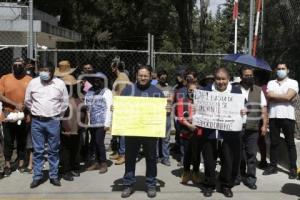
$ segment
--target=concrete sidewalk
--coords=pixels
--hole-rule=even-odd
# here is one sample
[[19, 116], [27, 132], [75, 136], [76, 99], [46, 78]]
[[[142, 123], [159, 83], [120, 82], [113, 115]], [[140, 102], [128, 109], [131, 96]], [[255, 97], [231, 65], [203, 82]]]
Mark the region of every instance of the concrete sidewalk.
[[[68, 182], [61, 179], [62, 187], [56, 187], [50, 184], [48, 180], [38, 187], [30, 190], [29, 186], [33, 176], [29, 174], [21, 174], [18, 172], [13, 172], [11, 176], [0, 180], [0, 199], [85, 199], [121, 199], [122, 183], [122, 178], [124, 171], [124, 165], [118, 166], [111, 163], [107, 173], [100, 175], [97, 171], [87, 172], [83, 172], [80, 177], [76, 178], [73, 182]], [[232, 199], [255, 200], [261, 199], [264, 200], [270, 199], [271, 200], [297, 200], [300, 196], [300, 180], [289, 180], [288, 175], [284, 172], [279, 172], [278, 174], [269, 176], [262, 176], [262, 171], [257, 169], [258, 180], [257, 185], [259, 189], [252, 191], [242, 184], [233, 188], [234, 196]], [[206, 199], [203, 196], [199, 187], [191, 183], [188, 185], [181, 185], [180, 180], [181, 168], [177, 167], [177, 162], [173, 159], [171, 159], [171, 168], [158, 163], [158, 191], [156, 199], [176, 200], [201, 199]], [[137, 182], [135, 186], [135, 193], [129, 199], [148, 199], [145, 190], [145, 158], [137, 163], [136, 173], [137, 177]], [[212, 197], [207, 199], [226, 199], [222, 193], [215, 192]]]

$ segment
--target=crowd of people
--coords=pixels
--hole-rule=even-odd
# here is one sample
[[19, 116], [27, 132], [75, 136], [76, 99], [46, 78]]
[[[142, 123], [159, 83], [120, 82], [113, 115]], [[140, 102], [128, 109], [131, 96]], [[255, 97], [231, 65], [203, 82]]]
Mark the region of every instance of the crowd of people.
[[[44, 163], [48, 160], [50, 184], [61, 186], [60, 178], [71, 182], [84, 171], [98, 170], [101, 175], [108, 171], [105, 137], [111, 129], [114, 96], [156, 97], [167, 98], [166, 115], [166, 129], [164, 138], [145, 137], [113, 136], [110, 147], [112, 152], [108, 157], [118, 165], [125, 164], [122, 198], [130, 197], [134, 190], [136, 160], [141, 151], [146, 160], [146, 184], [148, 197], [156, 197], [157, 162], [170, 167], [170, 152], [177, 155], [178, 167], [182, 167], [181, 183], [185, 184], [191, 181], [195, 184], [202, 184], [204, 197], [211, 197], [219, 180], [221, 191], [226, 197], [233, 197], [232, 188], [242, 182], [251, 190], [257, 190], [256, 166], [264, 169], [263, 175], [277, 174], [278, 152], [280, 133], [284, 134], [288, 152], [290, 172], [289, 179], [297, 179], [297, 154], [294, 140], [296, 115], [295, 110], [299, 89], [297, 81], [290, 78], [287, 63], [278, 63], [274, 70], [276, 76], [275, 80], [269, 80], [269, 73], [244, 66], [240, 70], [240, 82], [232, 82], [230, 72], [224, 67], [217, 67], [213, 74], [208, 74], [200, 79], [196, 71], [181, 67], [176, 70], [176, 85], [172, 86], [168, 83], [169, 79], [168, 73], [162, 69], [154, 73], [149, 65], [139, 65], [135, 77], [129, 77], [124, 62], [119, 59], [114, 59], [110, 67], [114, 77], [112, 87], [108, 87], [110, 81], [105, 74], [99, 72], [90, 64], [84, 64], [79, 74], [75, 74], [69, 61], [61, 60], [56, 68], [50, 63], [41, 65], [31, 60], [16, 58], [13, 62], [11, 73], [2, 76], [0, 80], [0, 100], [2, 104], [0, 150], [4, 155], [5, 162], [1, 169], [0, 178], [7, 177], [15, 170], [21, 173], [30, 173], [34, 176], [29, 188], [38, 187], [46, 179], [43, 175]], [[243, 96], [245, 105], [240, 114], [243, 119], [242, 131], [227, 131], [196, 126], [192, 121], [195, 110], [194, 96], [195, 90], [211, 91], [220, 94], [239, 94]], [[266, 134], [270, 134], [270, 164], [267, 163], [266, 146]], [[170, 144], [171, 132], [175, 132], [175, 144]], [[217, 178], [216, 167], [220, 158], [220, 172]], [[204, 176], [200, 172], [201, 160], [204, 165]], [[260, 151], [260, 162], [257, 163], [257, 151]], [[15, 149], [17, 158], [13, 160], [13, 150]], [[85, 163], [83, 171], [80, 163]]]

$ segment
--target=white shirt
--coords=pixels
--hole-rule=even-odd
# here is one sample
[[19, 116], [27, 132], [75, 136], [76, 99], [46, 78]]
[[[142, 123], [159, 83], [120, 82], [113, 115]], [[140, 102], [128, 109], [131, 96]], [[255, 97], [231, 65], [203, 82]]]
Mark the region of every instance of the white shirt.
[[30, 81], [26, 90], [25, 99], [25, 105], [34, 116], [50, 117], [59, 116], [57, 115], [63, 116], [68, 107], [69, 99], [67, 89], [64, 82], [62, 80], [55, 77], [47, 84], [42, 83], [40, 77], [36, 77]]
[[[276, 102], [270, 101], [269, 104], [269, 118], [275, 118], [288, 119], [295, 120], [295, 110], [293, 104], [290, 102]], [[272, 80], [268, 82], [267, 88], [267, 92], [271, 92], [271, 91], [277, 94], [286, 94], [289, 88], [290, 89], [294, 90], [297, 94], [299, 91], [298, 82], [295, 80], [287, 78], [286, 80], [280, 83], [276, 80]]]

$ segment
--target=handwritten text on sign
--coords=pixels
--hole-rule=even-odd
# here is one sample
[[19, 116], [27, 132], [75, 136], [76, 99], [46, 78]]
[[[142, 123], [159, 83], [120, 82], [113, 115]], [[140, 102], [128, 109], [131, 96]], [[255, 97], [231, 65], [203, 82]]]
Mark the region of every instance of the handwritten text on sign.
[[225, 94], [218, 92], [207, 91], [199, 90], [195, 90], [194, 100], [195, 108], [195, 114], [193, 117], [193, 124], [201, 127], [220, 130], [229, 131], [242, 131], [242, 122], [241, 111], [244, 107], [244, 99], [242, 94]]
[[129, 136], [157, 137], [165, 137], [166, 123], [166, 112], [167, 98], [157, 98], [139, 97], [115, 96], [113, 101], [114, 103], [114, 107], [112, 125], [112, 135]]

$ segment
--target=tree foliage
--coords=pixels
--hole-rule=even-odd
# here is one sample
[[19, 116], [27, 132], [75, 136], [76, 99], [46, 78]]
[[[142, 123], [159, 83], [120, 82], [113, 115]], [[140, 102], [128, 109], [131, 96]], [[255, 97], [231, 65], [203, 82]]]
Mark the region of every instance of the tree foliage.
[[[145, 1], [135, 0], [116, 0], [112, 1], [96, 0], [66, 0], [62, 1], [58, 0], [47, 1], [41, 0], [34, 1], [36, 7], [53, 15], [61, 15], [61, 25], [74, 30], [82, 34], [82, 41], [75, 46], [78, 48], [108, 48], [131, 49], [147, 49], [147, 33], [152, 33], [155, 37], [155, 51], [218, 53], [233, 53], [234, 43], [234, 23], [232, 19], [233, 0], [226, 0], [223, 4], [219, 6], [215, 16], [209, 11], [205, 0], [149, 0]], [[287, 0], [277, 1], [265, 0], [264, 31], [258, 47], [258, 56], [264, 58], [272, 65], [281, 60], [288, 63], [291, 67], [294, 75], [300, 74], [299, 65], [300, 59], [298, 55], [300, 50], [300, 2], [297, 0]], [[160, 67], [168, 68], [173, 70], [178, 64], [184, 64], [208, 72], [214, 67], [220, 65], [220, 58], [207, 56], [203, 57], [180, 56], [164, 58], [164, 57], [157, 58], [157, 62]], [[239, 1], [239, 20], [238, 51], [242, 53], [247, 49], [247, 45], [249, 22], [249, 1]]]

